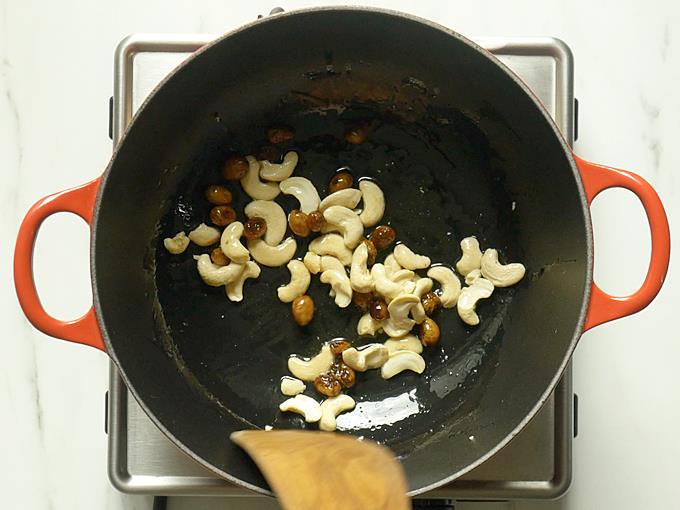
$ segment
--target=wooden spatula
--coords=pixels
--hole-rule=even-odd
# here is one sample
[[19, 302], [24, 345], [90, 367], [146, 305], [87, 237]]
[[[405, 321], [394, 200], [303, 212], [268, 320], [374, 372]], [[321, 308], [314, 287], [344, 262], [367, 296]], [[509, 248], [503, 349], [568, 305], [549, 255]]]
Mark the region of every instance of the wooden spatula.
[[406, 493], [407, 489], [406, 479], [401, 466], [388, 449], [369, 441], [359, 441], [355, 437], [326, 432], [283, 430], [262, 431], [258, 430], [247, 430], [232, 433], [230, 438], [251, 456], [263, 474], [285, 510], [408, 510], [410, 506]]

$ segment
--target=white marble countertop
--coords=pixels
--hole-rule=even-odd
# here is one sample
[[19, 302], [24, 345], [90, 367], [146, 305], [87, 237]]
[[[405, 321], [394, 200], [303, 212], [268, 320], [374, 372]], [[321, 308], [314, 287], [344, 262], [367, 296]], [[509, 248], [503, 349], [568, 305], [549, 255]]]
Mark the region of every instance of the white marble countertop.
[[[87, 181], [102, 172], [112, 150], [107, 134], [108, 99], [112, 92], [114, 47], [125, 35], [135, 32], [219, 33], [235, 27], [278, 5], [288, 9], [315, 4], [307, 1], [193, 2], [117, 2], [2, 0], [0, 8], [0, 230], [7, 239], [0, 247], [0, 301], [4, 318], [0, 361], [0, 437], [4, 438], [0, 456], [0, 506], [12, 510], [151, 509], [151, 498], [118, 494], [107, 479], [103, 397], [108, 385], [108, 359], [97, 351], [47, 338], [29, 326], [19, 309], [11, 281], [11, 260], [17, 227], [27, 208], [41, 196]], [[680, 104], [680, 6], [669, 1], [625, 2], [576, 1], [555, 3], [541, 1], [411, 2], [394, 0], [367, 2], [419, 14], [469, 35], [549, 35], [564, 39], [576, 55], [575, 90], [581, 106], [577, 152], [588, 159], [634, 170], [652, 182], [664, 200], [672, 226], [678, 218], [680, 196]], [[580, 398], [580, 434], [574, 442], [574, 481], [569, 493], [559, 501], [493, 505], [489, 508], [564, 508], [666, 509], [678, 504], [675, 486], [680, 469], [680, 369], [680, 336], [673, 328], [680, 278], [674, 266], [658, 299], [644, 312], [585, 334], [574, 358], [574, 387]], [[596, 244], [596, 278], [606, 290], [621, 293], [634, 290], [643, 278], [649, 252], [648, 231], [639, 205], [629, 193], [613, 191], [598, 199], [593, 209]], [[48, 310], [63, 318], [76, 317], [87, 308], [90, 299], [86, 226], [78, 219], [64, 215], [49, 220], [38, 239], [36, 269], [41, 295]], [[210, 499], [172, 499], [170, 508], [241, 508]]]

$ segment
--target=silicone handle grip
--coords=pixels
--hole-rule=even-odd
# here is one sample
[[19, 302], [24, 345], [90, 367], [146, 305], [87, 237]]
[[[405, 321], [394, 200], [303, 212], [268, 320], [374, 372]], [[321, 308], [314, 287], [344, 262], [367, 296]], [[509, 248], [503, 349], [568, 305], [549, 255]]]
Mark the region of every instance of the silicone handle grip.
[[21, 306], [27, 318], [37, 329], [53, 337], [92, 346], [104, 351], [105, 347], [93, 307], [84, 315], [76, 320], [68, 321], [59, 320], [47, 314], [40, 301], [35, 284], [33, 272], [33, 254], [35, 239], [43, 221], [51, 215], [60, 212], [68, 212], [78, 215], [90, 225], [100, 180], [99, 178], [81, 186], [47, 196], [33, 205], [26, 215], [19, 229], [14, 256], [14, 278], [17, 295]]
[[589, 205], [600, 192], [613, 187], [625, 188], [636, 194], [643, 206], [650, 226], [651, 242], [651, 257], [646, 277], [640, 289], [628, 296], [612, 296], [604, 292], [593, 282], [590, 303], [586, 320], [584, 331], [606, 322], [633, 314], [641, 310], [651, 303], [661, 289], [668, 269], [670, 256], [670, 234], [667, 216], [658, 194], [646, 180], [634, 173], [589, 162], [574, 155], [584, 185]]

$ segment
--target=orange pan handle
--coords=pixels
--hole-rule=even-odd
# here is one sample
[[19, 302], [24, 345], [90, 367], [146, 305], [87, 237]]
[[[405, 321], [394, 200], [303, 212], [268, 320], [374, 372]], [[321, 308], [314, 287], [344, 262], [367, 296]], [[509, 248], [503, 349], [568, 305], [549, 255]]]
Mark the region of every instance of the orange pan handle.
[[33, 255], [35, 240], [42, 223], [47, 217], [59, 212], [69, 212], [77, 215], [91, 225], [94, 206], [100, 182], [100, 177], [81, 186], [47, 196], [34, 204], [26, 215], [19, 229], [14, 256], [14, 276], [16, 292], [21, 306], [28, 320], [38, 329], [48, 335], [58, 338], [91, 346], [105, 351], [105, 345], [97, 321], [93, 307], [84, 315], [76, 320], [68, 321], [59, 320], [49, 315], [43, 307], [38, 296], [33, 273]]
[[670, 234], [667, 216], [658, 194], [646, 180], [634, 173], [589, 162], [574, 155], [584, 186], [589, 205], [599, 193], [609, 188], [618, 187], [627, 189], [636, 194], [643, 206], [650, 226], [651, 242], [651, 257], [646, 277], [640, 289], [628, 296], [612, 296], [604, 292], [594, 282], [592, 286], [590, 302], [585, 324], [584, 331], [606, 322], [633, 314], [645, 308], [656, 297], [662, 286], [668, 269], [670, 256]]

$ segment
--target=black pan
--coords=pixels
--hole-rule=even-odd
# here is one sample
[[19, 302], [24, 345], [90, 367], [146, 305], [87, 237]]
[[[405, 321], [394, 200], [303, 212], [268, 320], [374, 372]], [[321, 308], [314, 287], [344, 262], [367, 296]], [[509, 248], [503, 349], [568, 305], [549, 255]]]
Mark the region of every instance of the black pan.
[[[336, 168], [348, 166], [356, 177], [373, 177], [385, 191], [387, 206], [384, 221], [395, 227], [400, 241], [442, 263], [452, 264], [460, 257], [459, 240], [475, 234], [483, 247], [497, 247], [508, 260], [524, 262], [528, 276], [515, 288], [499, 289], [478, 308], [482, 324], [468, 328], [452, 310], [438, 313], [442, 342], [424, 353], [428, 368], [422, 376], [402, 374], [386, 382], [374, 373], [363, 374], [350, 393], [359, 405], [340, 421], [349, 433], [380, 441], [394, 450], [405, 467], [412, 495], [432, 489], [474, 468], [507, 443], [534, 415], [552, 391], [584, 329], [644, 308], [658, 292], [668, 266], [669, 234], [663, 207], [649, 184], [631, 173], [596, 166], [574, 157], [548, 115], [523, 83], [488, 53], [452, 31], [403, 14], [359, 8], [321, 8], [283, 14], [260, 20], [225, 36], [198, 52], [162, 83], [137, 114], [101, 180], [40, 201], [26, 216], [17, 245], [15, 275], [20, 301], [31, 322], [51, 335], [103, 348], [118, 365], [128, 387], [155, 423], [186, 453], [224, 478], [264, 493], [269, 489], [254, 464], [228, 438], [231, 431], [254, 427], [306, 427], [300, 417], [280, 414], [278, 382], [290, 353], [312, 355], [332, 337], [355, 338], [359, 310], [339, 311], [316, 278], [309, 291], [317, 303], [316, 319], [306, 328], [297, 327], [275, 290], [289, 278], [286, 270], [263, 268], [259, 280], [247, 282], [243, 303], [228, 303], [222, 288], [208, 288], [200, 281], [192, 255], [208, 251], [194, 246], [178, 257], [164, 251], [160, 239], [207, 220], [208, 206], [202, 194], [206, 185], [221, 182], [220, 167], [231, 153], [254, 153], [263, 147], [265, 128], [281, 122], [295, 128], [296, 140], [283, 148], [300, 152], [297, 174], [310, 178], [323, 194]], [[30, 266], [33, 238], [42, 219], [58, 210], [69, 210], [91, 220], [94, 309], [80, 320], [65, 324], [47, 316], [36, 297]], [[588, 203], [602, 188], [624, 186], [639, 194], [651, 222], [653, 251], [649, 274], [641, 290], [628, 298], [609, 297], [592, 284], [593, 243]], [[374, 127], [366, 143], [356, 146], [344, 142], [345, 128], [368, 120]], [[238, 186], [231, 186], [239, 213], [248, 200]], [[295, 204], [283, 196], [278, 200], [288, 212]], [[306, 242], [298, 243], [298, 256], [305, 253]]]

